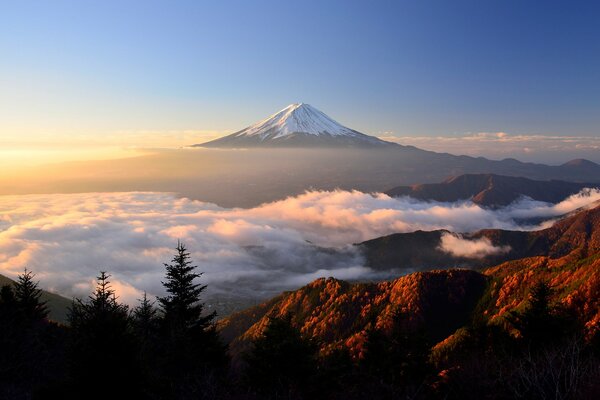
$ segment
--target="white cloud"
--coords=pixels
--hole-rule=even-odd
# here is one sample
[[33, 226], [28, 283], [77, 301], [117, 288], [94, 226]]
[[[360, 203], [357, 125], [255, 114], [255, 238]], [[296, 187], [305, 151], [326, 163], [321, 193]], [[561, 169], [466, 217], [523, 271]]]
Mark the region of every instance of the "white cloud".
[[69, 296], [87, 294], [99, 270], [108, 270], [122, 300], [132, 303], [144, 291], [157, 295], [162, 294], [163, 264], [171, 259], [177, 239], [181, 239], [189, 248], [200, 271], [204, 271], [203, 281], [209, 285], [210, 296], [232, 299], [262, 299], [284, 290], [295, 288], [320, 276], [335, 276], [347, 279], [369, 279], [382, 277], [364, 266], [364, 259], [351, 244], [391, 233], [438, 229], [465, 232], [486, 228], [518, 229], [517, 219], [531, 216], [551, 218], [600, 199], [598, 190], [572, 197], [555, 206], [525, 199], [501, 210], [489, 210], [468, 202], [449, 203], [423, 202], [408, 198], [391, 198], [383, 194], [370, 194], [354, 191], [314, 191], [250, 209], [225, 209], [212, 204], [177, 197], [168, 193], [102, 193], [0, 196], [0, 272], [13, 277], [27, 267], [36, 273], [43, 286]]
[[488, 238], [484, 238], [472, 240], [465, 239], [459, 234], [446, 233], [441, 236], [439, 249], [456, 257], [474, 258], [476, 259], [485, 257], [490, 255], [494, 255], [506, 253], [510, 251], [510, 246], [494, 246]]

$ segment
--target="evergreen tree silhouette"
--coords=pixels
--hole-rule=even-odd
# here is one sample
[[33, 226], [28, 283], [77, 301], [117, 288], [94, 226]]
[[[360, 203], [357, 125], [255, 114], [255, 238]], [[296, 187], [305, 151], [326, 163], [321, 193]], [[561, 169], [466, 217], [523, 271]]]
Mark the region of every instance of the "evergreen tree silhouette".
[[396, 310], [390, 317], [391, 327], [387, 330], [377, 328], [374, 320], [367, 330], [363, 357], [360, 361], [360, 368], [368, 382], [367, 388], [385, 389], [389, 395], [413, 398], [424, 386], [424, 381], [431, 369], [428, 360], [430, 346], [427, 341], [425, 333], [411, 325], [407, 316], [404, 312]]
[[23, 274], [19, 275], [16, 283], [15, 284], [15, 297], [19, 307], [25, 318], [30, 321], [38, 321], [45, 320], [48, 315], [48, 310], [45, 302], [40, 299], [42, 292], [38, 287], [38, 283], [33, 280], [34, 276], [32, 272], [25, 269]]
[[292, 315], [288, 314], [282, 317], [270, 316], [262, 335], [253, 341], [251, 350], [243, 356], [246, 363], [245, 374], [247, 384], [259, 393], [276, 398], [290, 398], [301, 397], [308, 393], [312, 380], [315, 376], [317, 367], [316, 362], [317, 346], [311, 341], [303, 337], [297, 328], [292, 325]]
[[585, 341], [586, 331], [583, 324], [566, 308], [559, 303], [552, 303], [553, 288], [546, 282], [540, 281], [532, 286], [526, 306], [522, 311], [513, 311], [507, 316], [507, 320], [518, 333], [516, 352], [519, 362], [511, 364], [509, 370], [511, 374], [506, 377], [513, 394], [523, 398], [597, 398], [597, 395], [585, 394], [581, 393], [587, 386], [599, 393], [598, 388], [594, 389], [589, 384], [598, 381], [598, 361], [590, 351], [591, 345]]
[[156, 334], [158, 321], [157, 314], [157, 310], [154, 305], [154, 303], [149, 300], [145, 291], [141, 300], [139, 298], [139, 304], [133, 311], [133, 322], [138, 339], [143, 343], [150, 343], [155, 335]]
[[180, 333], [192, 328], [198, 328], [204, 330], [210, 327], [216, 316], [215, 311], [203, 316], [204, 305], [200, 300], [200, 294], [205, 290], [207, 286], [194, 283], [195, 279], [200, 277], [203, 274], [195, 272], [197, 267], [192, 264], [190, 254], [182, 243], [178, 242], [176, 249], [177, 252], [173, 258], [170, 264], [164, 264], [166, 271], [166, 281], [161, 282], [169, 295], [157, 298], [160, 304], [164, 315], [164, 320], [167, 326], [176, 333]]
[[166, 271], [166, 279], [162, 283], [168, 295], [157, 298], [162, 312], [161, 325], [161, 374], [166, 380], [163, 386], [167, 389], [166, 397], [193, 397], [210, 386], [214, 388], [228, 362], [226, 348], [221, 342], [214, 324], [215, 312], [206, 314], [200, 296], [207, 286], [194, 282], [203, 274], [196, 271], [187, 248], [178, 241], [175, 254], [170, 264], [164, 264]]
[[[147, 394], [160, 392], [160, 372], [158, 366], [159, 354], [157, 354], [157, 349], [161, 348], [159, 333], [159, 320], [158, 311], [153, 302], [149, 300], [146, 292], [144, 292], [143, 297], [139, 300], [139, 304], [132, 310], [132, 322], [134, 334], [137, 341], [138, 355], [138, 361], [140, 368], [143, 381], [143, 385]], [[155, 398], [155, 395], [150, 398]]]
[[[47, 320], [48, 312], [44, 302], [40, 301], [41, 291], [33, 280], [34, 275], [26, 269], [14, 284], [5, 286], [0, 289], [0, 346], [3, 350], [0, 360], [0, 398], [32, 398], [35, 392], [65, 378], [66, 373], [63, 353], [65, 337], [64, 328]], [[10, 396], [2, 392], [9, 386]]]
[[509, 324], [518, 331], [523, 341], [528, 345], [537, 348], [551, 342], [564, 339], [578, 329], [577, 320], [558, 304], [553, 304], [551, 300], [553, 292], [551, 286], [546, 282], [540, 281], [532, 286], [527, 304], [523, 311], [513, 311], [506, 317]]
[[131, 322], [127, 306], [118, 302], [114, 291], [110, 285], [109, 276], [105, 271], [101, 271], [97, 279], [97, 283], [94, 293], [85, 301], [75, 299], [69, 314], [72, 341], [71, 353], [72, 373], [76, 387], [80, 394], [86, 393], [86, 397], [103, 398], [105, 393], [97, 392], [93, 393], [88, 389], [93, 387], [100, 381], [127, 396], [137, 396], [139, 381], [139, 370], [136, 360], [136, 342], [131, 330]]

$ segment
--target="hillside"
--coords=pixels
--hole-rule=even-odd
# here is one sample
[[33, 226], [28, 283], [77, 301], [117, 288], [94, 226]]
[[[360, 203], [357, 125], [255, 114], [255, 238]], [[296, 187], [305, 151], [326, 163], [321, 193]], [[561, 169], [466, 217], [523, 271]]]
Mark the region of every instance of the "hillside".
[[[62, 323], [66, 323], [68, 313], [68, 309], [71, 305], [72, 301], [62, 296], [46, 291], [42, 290], [42, 294], [41, 297], [42, 301], [46, 301], [49, 312], [49, 318], [54, 321]], [[2, 286], [10, 284], [14, 284], [14, 281], [7, 277], [0, 274], [0, 286]]]
[[596, 330], [600, 328], [600, 208], [581, 212], [556, 224], [548, 230], [536, 232], [532, 244], [547, 249], [546, 254], [506, 262], [487, 269], [483, 272], [492, 279], [490, 296], [493, 300], [487, 307], [487, 315], [496, 319], [509, 309], [521, 307], [524, 297], [533, 283], [540, 279], [548, 281], [555, 290], [555, 297], [569, 307], [577, 310], [589, 330]]
[[23, 172], [25, 178], [10, 175], [0, 186], [0, 194], [103, 192], [108, 191], [144, 191], [175, 192], [184, 197], [217, 204], [224, 207], [251, 207], [303, 193], [307, 190], [355, 189], [365, 192], [382, 192], [399, 185], [438, 183], [452, 176], [491, 173], [508, 176], [518, 176], [538, 180], [556, 179], [578, 182], [600, 182], [600, 166], [594, 163], [577, 166], [567, 165], [553, 166], [509, 160], [496, 161], [487, 159], [431, 152], [408, 146], [395, 145], [369, 148], [285, 148], [217, 149], [200, 147], [196, 148], [156, 150], [150, 154], [121, 159], [63, 163], [32, 168]]
[[[466, 174], [450, 178], [440, 183], [414, 185], [410, 186], [399, 186], [385, 192], [392, 197], [409, 196], [416, 199], [449, 202], [468, 199], [475, 203], [483, 206], [492, 207], [506, 206], [524, 196], [540, 201], [556, 203], [577, 192], [584, 188], [596, 187], [598, 183], [583, 183], [554, 180], [544, 181], [534, 180], [521, 177], [504, 176], [493, 174]], [[572, 162], [568, 164], [577, 167], [580, 163]]]
[[331, 278], [321, 278], [296, 291], [286, 293], [267, 303], [233, 315], [219, 323], [219, 328], [224, 339], [230, 343], [234, 352], [243, 349], [246, 341], [259, 335], [268, 320], [267, 315], [281, 316], [292, 312], [294, 322], [298, 325], [303, 333], [323, 343], [325, 348], [334, 348], [338, 346], [347, 346], [358, 356], [365, 337], [365, 329], [372, 324], [379, 327], [387, 324], [392, 313], [401, 310], [409, 314], [411, 322], [415, 325], [424, 326], [431, 336], [432, 340], [441, 340], [466, 322], [486, 286], [486, 277], [476, 272], [467, 270], [447, 270], [413, 274], [391, 281], [376, 283], [352, 284]]
[[[303, 333], [320, 341], [323, 350], [341, 346], [348, 347], [355, 355], [359, 355], [366, 331], [372, 322], [378, 327], [388, 325], [393, 311], [400, 310], [408, 313], [410, 321], [425, 329], [432, 341], [439, 341], [467, 322], [474, 313], [493, 322], [500, 322], [507, 311], [521, 308], [533, 284], [541, 280], [548, 281], [554, 288], [554, 299], [573, 311], [581, 318], [589, 332], [597, 330], [600, 322], [600, 207], [591, 210], [583, 211], [556, 224], [551, 228], [531, 233], [525, 238], [514, 239], [514, 243], [522, 242], [521, 251], [540, 254], [502, 263], [479, 272], [469, 270], [453, 269], [414, 273], [388, 282], [352, 284], [334, 279], [319, 279], [296, 291], [285, 293], [264, 304], [233, 315], [220, 322], [219, 328], [224, 339], [231, 342], [233, 352], [243, 349], [249, 339], [256, 337], [265, 325], [269, 315], [283, 315], [289, 312], [293, 314], [295, 323]], [[500, 240], [506, 232], [483, 231], [477, 234]]]
[[600, 248], [597, 236], [600, 229], [600, 206], [590, 210], [585, 210], [563, 219], [547, 229], [536, 231], [514, 231], [495, 229], [487, 229], [471, 233], [459, 234], [460, 239], [466, 242], [477, 243], [483, 241], [493, 247], [504, 250], [496, 253], [482, 254], [470, 257], [455, 255], [441, 249], [442, 236], [453, 234], [444, 230], [399, 233], [377, 238], [356, 245], [364, 253], [368, 267], [379, 270], [397, 270], [404, 273], [435, 268], [459, 267], [480, 268], [488, 267], [507, 261], [536, 256], [547, 256], [557, 258], [580, 247], [589, 248], [592, 253]]

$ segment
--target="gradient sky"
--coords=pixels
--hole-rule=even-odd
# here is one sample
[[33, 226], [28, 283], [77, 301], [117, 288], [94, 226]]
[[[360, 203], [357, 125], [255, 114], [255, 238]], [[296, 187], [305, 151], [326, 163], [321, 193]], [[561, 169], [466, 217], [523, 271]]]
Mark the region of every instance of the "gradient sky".
[[594, 1], [326, 1], [22, 1], [0, 1], [0, 137], [4, 142], [77, 137], [111, 138], [130, 135], [142, 141], [154, 132], [204, 132], [210, 136], [239, 129], [294, 102], [308, 102], [344, 124], [373, 135], [391, 136], [460, 135], [481, 132], [506, 132], [512, 135], [559, 135], [600, 136], [600, 2]]

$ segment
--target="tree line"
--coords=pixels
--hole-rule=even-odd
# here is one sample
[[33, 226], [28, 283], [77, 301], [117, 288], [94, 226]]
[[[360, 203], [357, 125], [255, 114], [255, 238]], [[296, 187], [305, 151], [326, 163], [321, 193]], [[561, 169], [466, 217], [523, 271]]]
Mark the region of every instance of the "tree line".
[[533, 287], [526, 308], [510, 313], [503, 324], [491, 325], [476, 315], [470, 324], [458, 331], [441, 346], [431, 342], [426, 332], [410, 323], [407, 315], [400, 311], [393, 314], [389, 328], [366, 327], [363, 354], [357, 360], [345, 347], [324, 351], [316, 339], [302, 335], [291, 314], [270, 317], [261, 335], [252, 341], [244, 354], [232, 360], [215, 327], [216, 314], [207, 311], [201, 297], [207, 286], [196, 283], [201, 276], [184, 244], [178, 243], [172, 261], [165, 265], [164, 296], [152, 302], [145, 293], [136, 307], [130, 308], [118, 300], [107, 272], [100, 271], [94, 292], [85, 299], [75, 299], [69, 311], [67, 326], [48, 320], [48, 310], [32, 271], [25, 270], [14, 284], [0, 288], [0, 399], [253, 399], [513, 399], [571, 399], [600, 398], [599, 336], [588, 336], [575, 315], [551, 301], [552, 288], [543, 281]]

